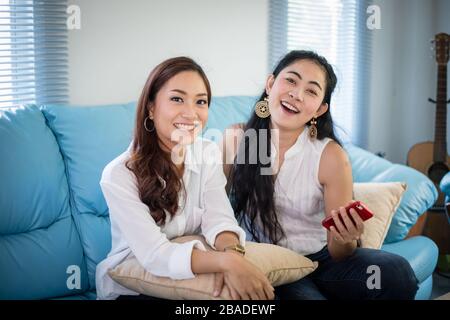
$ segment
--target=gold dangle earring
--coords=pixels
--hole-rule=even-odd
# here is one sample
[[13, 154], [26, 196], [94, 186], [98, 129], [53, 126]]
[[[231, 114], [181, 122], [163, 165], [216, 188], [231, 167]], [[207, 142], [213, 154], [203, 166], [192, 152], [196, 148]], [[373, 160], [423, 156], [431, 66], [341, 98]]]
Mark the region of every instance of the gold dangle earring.
[[315, 117], [310, 121], [309, 131], [309, 135], [312, 140], [315, 140], [317, 137], [318, 132], [316, 127], [317, 121]]
[[255, 106], [255, 112], [258, 117], [262, 118], [266, 118], [270, 116], [270, 113], [268, 101], [267, 97], [266, 97], [262, 100], [257, 102]]

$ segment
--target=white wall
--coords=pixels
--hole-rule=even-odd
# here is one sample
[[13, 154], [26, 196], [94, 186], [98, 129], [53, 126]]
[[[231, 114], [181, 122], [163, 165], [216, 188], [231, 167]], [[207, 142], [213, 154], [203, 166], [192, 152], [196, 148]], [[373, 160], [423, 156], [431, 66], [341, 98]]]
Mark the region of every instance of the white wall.
[[202, 66], [207, 74], [212, 85], [213, 95], [257, 94], [262, 90], [267, 71], [268, 0], [134, 0], [130, 1], [116, 0], [70, 0], [68, 4], [77, 4], [81, 10], [81, 30], [69, 30], [69, 86], [70, 104], [100, 104], [125, 102], [137, 100], [148, 74], [155, 65], [167, 58], [180, 55], [190, 56]]
[[443, 32], [450, 33], [450, 16], [449, 18], [450, 10], [450, 1], [448, 0], [436, 0], [437, 19], [436, 22], [437, 32]]
[[449, 0], [426, 1], [418, 0], [379, 0], [374, 3], [381, 6], [382, 29], [374, 31], [374, 45], [372, 81], [372, 92], [369, 119], [369, 144], [368, 149], [373, 152], [382, 151], [386, 152], [386, 158], [395, 162], [405, 163], [408, 151], [415, 143], [434, 140], [434, 128], [435, 106], [427, 101], [429, 97], [436, 97], [436, 64], [431, 47], [430, 41], [438, 31], [437, 24], [443, 24], [442, 31], [450, 33], [448, 25], [448, 11]]

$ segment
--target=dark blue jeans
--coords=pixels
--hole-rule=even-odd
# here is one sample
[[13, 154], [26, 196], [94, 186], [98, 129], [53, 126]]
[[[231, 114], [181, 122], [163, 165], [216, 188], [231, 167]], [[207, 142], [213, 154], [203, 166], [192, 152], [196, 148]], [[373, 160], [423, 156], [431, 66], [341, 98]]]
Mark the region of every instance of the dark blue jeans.
[[[307, 256], [311, 260], [320, 262], [318, 268], [312, 273], [296, 282], [276, 287], [275, 294], [280, 299], [311, 300], [337, 299], [344, 300], [378, 299], [389, 300], [413, 300], [418, 289], [418, 282], [413, 270], [407, 260], [398, 255], [379, 250], [363, 248], [357, 248], [351, 256], [341, 261], [336, 261], [332, 259], [326, 246], [321, 251]], [[378, 283], [375, 279], [376, 273], [379, 274]], [[377, 271], [372, 266], [376, 266]]]

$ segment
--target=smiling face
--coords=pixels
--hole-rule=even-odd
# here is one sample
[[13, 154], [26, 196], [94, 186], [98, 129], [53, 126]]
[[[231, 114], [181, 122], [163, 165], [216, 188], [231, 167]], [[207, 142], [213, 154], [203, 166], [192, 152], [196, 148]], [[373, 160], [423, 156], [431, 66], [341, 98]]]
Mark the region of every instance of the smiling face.
[[266, 86], [266, 92], [269, 97], [269, 105], [272, 127], [282, 130], [297, 131], [301, 131], [304, 127], [313, 117], [317, 118], [328, 110], [328, 104], [322, 103], [324, 99], [326, 88], [325, 70], [319, 65], [312, 60], [298, 60], [288, 66], [281, 71], [276, 78], [272, 75], [268, 78]]
[[155, 129], [162, 146], [170, 150], [177, 144], [181, 144], [185, 145], [193, 142], [195, 138], [205, 125], [208, 117], [208, 107], [209, 103], [206, 86], [201, 76], [196, 71], [183, 71], [170, 78], [161, 88], [156, 95], [155, 102], [151, 105], [149, 117], [154, 121]]

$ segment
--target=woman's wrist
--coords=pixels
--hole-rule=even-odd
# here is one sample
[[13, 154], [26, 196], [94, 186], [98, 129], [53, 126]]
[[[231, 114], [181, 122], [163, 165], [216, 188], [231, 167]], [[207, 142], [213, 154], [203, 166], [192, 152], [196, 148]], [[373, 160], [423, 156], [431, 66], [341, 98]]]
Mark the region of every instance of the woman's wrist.
[[329, 245], [329, 251], [331, 256], [337, 259], [341, 259], [345, 258], [349, 256], [353, 253], [356, 248], [356, 240], [351, 243], [347, 243], [343, 244], [338, 242], [333, 239], [332, 239], [330, 244]]
[[219, 252], [220, 258], [220, 266], [222, 270], [222, 272], [227, 272], [235, 269], [236, 265], [238, 262], [243, 256], [237, 252], [226, 251], [224, 252]]
[[231, 245], [225, 247], [223, 250], [224, 251], [234, 252], [239, 254], [243, 256], [245, 255], [245, 248], [241, 245], [238, 243]]
[[233, 232], [229, 231], [223, 231], [216, 236], [215, 245], [216, 249], [219, 251], [225, 251], [223, 250], [231, 245], [238, 244], [239, 244], [239, 238], [237, 234]]

